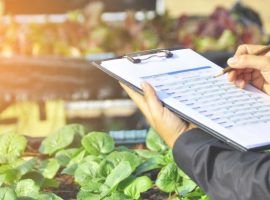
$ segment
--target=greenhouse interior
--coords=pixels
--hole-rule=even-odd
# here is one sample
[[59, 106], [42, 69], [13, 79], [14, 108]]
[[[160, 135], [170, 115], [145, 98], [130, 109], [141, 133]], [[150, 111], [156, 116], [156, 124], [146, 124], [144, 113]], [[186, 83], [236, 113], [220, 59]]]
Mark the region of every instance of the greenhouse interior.
[[[236, 180], [239, 185], [244, 184], [246, 173], [255, 173], [218, 163], [221, 158], [218, 152], [227, 150], [240, 156], [242, 152], [251, 152], [255, 149], [266, 150], [270, 143], [270, 135], [264, 134], [270, 125], [270, 113], [267, 109], [268, 93], [267, 73], [270, 53], [250, 50], [251, 47], [260, 45], [269, 51], [270, 37], [270, 1], [234, 0], [105, 0], [0, 0], [0, 174], [0, 199], [74, 200], [199, 200], [270, 199], [270, 189], [261, 193], [264, 182], [259, 178], [254, 180], [262, 183], [258, 186], [251, 184], [250, 193], [245, 190], [232, 188]], [[216, 118], [224, 117], [221, 121], [216, 121], [208, 115], [192, 114], [199, 111], [194, 107], [189, 111], [189, 107], [180, 100], [185, 92], [193, 103], [195, 93], [190, 93], [198, 82], [190, 80], [185, 88], [176, 88], [173, 82], [168, 80], [171, 74], [169, 63], [181, 63], [173, 69], [186, 68], [171, 78], [178, 78], [178, 85], [192, 76], [178, 74], [192, 69], [186, 69], [195, 63], [203, 69], [214, 66], [221, 71], [228, 68], [228, 59], [236, 58], [236, 54], [255, 54], [260, 60], [252, 66], [246, 63], [245, 69], [230, 69], [229, 75], [236, 85], [228, 82], [224, 74], [220, 79], [220, 84], [230, 84], [231, 90], [239, 95], [247, 95], [243, 101], [253, 102], [239, 114], [237, 109], [226, 122], [229, 126], [221, 125], [226, 117], [221, 111], [210, 107]], [[187, 144], [186, 151], [192, 151], [193, 143], [200, 145], [195, 136], [186, 138], [191, 130], [201, 130], [213, 140], [224, 147], [209, 146], [209, 155], [199, 149], [195, 152], [196, 158], [183, 151]], [[240, 122], [229, 122], [246, 113], [249, 117], [244, 118], [238, 131], [242, 137], [250, 137], [244, 135], [245, 130], [263, 132], [252, 139], [243, 141], [227, 133], [233, 127], [240, 126]], [[212, 85], [200, 83], [200, 87], [205, 90], [205, 95], [195, 102], [207, 108], [209, 101], [217, 101], [221, 99], [228, 103], [232, 102], [221, 95], [219, 89], [213, 90], [208, 100], [205, 96], [207, 91]], [[134, 67], [132, 76], [138, 79], [135, 69], [138, 65], [138, 74], [147, 74], [139, 81], [150, 80], [153, 87], [147, 86], [148, 90], [124, 78], [130, 66]], [[221, 174], [229, 177], [232, 170], [243, 172], [243, 178], [228, 180], [223, 183]], [[253, 110], [258, 103], [262, 108], [259, 117], [263, 122], [254, 121], [255, 115]], [[261, 87], [252, 76], [257, 74], [264, 81]], [[158, 109], [169, 118], [159, 118]], [[159, 70], [167, 73], [164, 79], [158, 74]], [[243, 87], [236, 84], [237, 78], [242, 79]], [[154, 69], [150, 62], [162, 63]], [[250, 85], [255, 88], [254, 92], [247, 90]], [[180, 124], [184, 124], [185, 129], [177, 129]], [[169, 89], [157, 90], [165, 87], [163, 83], [168, 85]], [[227, 190], [227, 196], [218, 191]], [[126, 67], [121, 66], [121, 60], [126, 63]], [[165, 95], [164, 90], [174, 91]], [[150, 94], [152, 89], [156, 90], [156, 94]], [[245, 78], [247, 73], [251, 73], [250, 78]], [[172, 98], [179, 99], [177, 104]], [[213, 73], [209, 68], [207, 73]], [[111, 63], [111, 67], [104, 67]], [[212, 82], [218, 86], [219, 82]]]

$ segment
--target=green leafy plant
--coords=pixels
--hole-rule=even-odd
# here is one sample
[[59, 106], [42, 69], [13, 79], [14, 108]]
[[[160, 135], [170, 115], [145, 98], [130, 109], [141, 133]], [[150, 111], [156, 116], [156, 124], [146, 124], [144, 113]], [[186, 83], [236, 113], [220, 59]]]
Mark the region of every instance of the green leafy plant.
[[81, 125], [75, 124], [65, 126], [47, 137], [40, 145], [38, 157], [24, 158], [24, 154], [27, 143], [25, 138], [16, 134], [7, 133], [0, 136], [0, 147], [5, 153], [0, 152], [0, 199], [6, 200], [19, 199], [44, 199], [59, 200], [63, 198], [53, 193], [60, 185], [58, 178], [62, 176], [67, 176], [74, 179], [73, 185], [77, 185], [78, 190], [77, 197], [78, 200], [114, 200], [123, 199], [127, 200], [138, 199], [143, 199], [142, 195], [152, 190], [154, 190], [163, 194], [167, 194], [167, 198], [173, 200], [179, 199], [190, 200], [207, 200], [208, 198], [193, 181], [178, 168], [173, 159], [172, 152], [166, 145], [153, 129], [149, 130], [146, 142], [147, 149], [131, 149], [121, 146], [116, 146], [114, 141], [108, 134], [101, 132], [92, 132], [88, 133]]

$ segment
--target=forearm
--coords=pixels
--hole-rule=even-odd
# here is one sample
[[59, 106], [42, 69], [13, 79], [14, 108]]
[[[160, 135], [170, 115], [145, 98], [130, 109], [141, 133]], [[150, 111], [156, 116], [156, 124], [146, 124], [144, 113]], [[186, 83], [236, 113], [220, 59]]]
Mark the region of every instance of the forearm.
[[238, 200], [270, 199], [270, 187], [269, 189], [270, 172], [269, 168], [270, 164], [270, 155], [266, 153], [242, 152], [238, 151], [219, 141], [213, 137], [208, 135], [199, 129], [194, 129], [179, 137], [175, 143], [173, 151], [175, 160], [179, 166], [184, 171], [211, 197], [215, 200], [240, 199]]

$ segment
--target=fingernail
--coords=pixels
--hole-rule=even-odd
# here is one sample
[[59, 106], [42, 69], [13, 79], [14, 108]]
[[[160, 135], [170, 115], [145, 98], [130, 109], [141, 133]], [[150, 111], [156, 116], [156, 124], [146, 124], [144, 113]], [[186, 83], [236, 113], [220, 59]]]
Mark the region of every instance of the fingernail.
[[231, 66], [237, 65], [238, 61], [238, 58], [236, 57], [230, 57], [232, 58], [228, 59], [227, 63]]
[[235, 83], [236, 86], [239, 87], [241, 86], [242, 80], [236, 80]]

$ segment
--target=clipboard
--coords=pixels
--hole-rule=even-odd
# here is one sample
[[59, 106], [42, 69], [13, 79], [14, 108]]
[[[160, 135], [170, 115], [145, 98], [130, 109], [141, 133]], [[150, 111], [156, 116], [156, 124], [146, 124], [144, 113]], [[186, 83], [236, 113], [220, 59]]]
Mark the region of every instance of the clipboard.
[[[127, 59], [131, 62], [136, 65], [140, 65], [140, 63], [145, 62], [145, 61], [150, 62], [152, 58], [158, 57], [162, 57], [165, 59], [169, 59], [173, 58], [174, 54], [174, 51], [180, 50], [182, 49], [177, 48], [174, 48], [170, 49], [159, 49], [151, 50], [129, 54], [111, 59], [104, 60], [96, 62], [92, 62], [92, 64], [113, 78], [128, 86], [130, 88], [139, 93], [143, 95], [143, 91], [138, 87], [130, 82], [114, 73], [102, 66], [103, 61], [110, 61], [118, 59], [126, 58]], [[211, 135], [233, 147], [241, 151], [246, 151], [251, 150], [256, 151], [268, 149], [270, 147], [270, 143], [268, 144], [262, 145], [258, 147], [251, 148], [247, 148], [222, 134], [221, 134], [210, 127], [187, 115], [179, 110], [178, 110], [161, 100], [162, 104], [181, 118], [186, 121], [194, 124], [207, 133]], [[141, 59], [137, 58], [142, 56], [145, 58]], [[158, 54], [164, 54], [162, 55], [156, 55]]]

